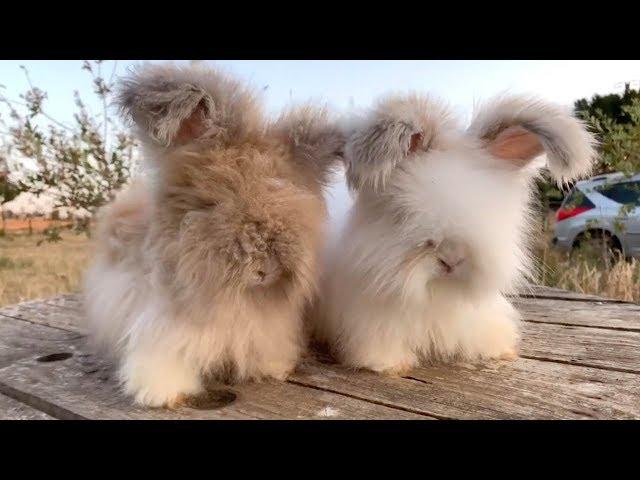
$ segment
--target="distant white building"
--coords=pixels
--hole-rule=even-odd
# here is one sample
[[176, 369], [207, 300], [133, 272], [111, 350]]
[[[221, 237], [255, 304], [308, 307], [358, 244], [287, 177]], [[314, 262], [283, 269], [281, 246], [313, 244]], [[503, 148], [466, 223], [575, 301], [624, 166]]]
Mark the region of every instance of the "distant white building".
[[6, 203], [1, 206], [5, 218], [17, 217], [15, 218], [43, 217], [49, 219], [56, 217], [63, 220], [70, 219], [83, 219], [92, 216], [86, 209], [78, 209], [67, 207], [55, 207], [55, 200], [50, 194], [44, 193], [38, 196], [24, 191], [11, 201]]

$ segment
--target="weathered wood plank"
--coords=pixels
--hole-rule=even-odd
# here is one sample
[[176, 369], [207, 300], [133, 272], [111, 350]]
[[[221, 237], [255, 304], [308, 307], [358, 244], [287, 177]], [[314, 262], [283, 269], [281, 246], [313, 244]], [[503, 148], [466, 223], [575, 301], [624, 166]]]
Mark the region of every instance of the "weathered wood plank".
[[[611, 304], [599, 305], [590, 304], [581, 306], [578, 302], [557, 302], [549, 304], [559, 307], [561, 320], [545, 323], [545, 313], [540, 311], [543, 307], [537, 307], [553, 300], [542, 301], [516, 300], [523, 309], [525, 319], [532, 321], [523, 323], [523, 354], [532, 357], [605, 368], [620, 368], [627, 371], [640, 371], [640, 333], [636, 331], [609, 331], [601, 328], [591, 329], [587, 327], [599, 326], [619, 327], [623, 325], [633, 325], [629, 330], [634, 330], [638, 322], [634, 315], [640, 307], [633, 305], [615, 305]], [[79, 331], [78, 326], [81, 314], [76, 307], [34, 303], [17, 305], [11, 314], [35, 322]], [[584, 323], [584, 328], [574, 328], [555, 323], [563, 323], [562, 319], [568, 319], [570, 324]], [[592, 314], [591, 307], [594, 312], [601, 308], [605, 313], [599, 318]], [[612, 313], [617, 311], [617, 318], [606, 319]], [[7, 310], [1, 310], [1, 315]]]
[[[547, 300], [543, 301], [515, 300], [523, 310], [524, 318], [531, 321], [523, 322], [523, 355], [546, 360], [562, 361], [600, 368], [616, 368], [631, 372], [640, 372], [640, 333], [635, 326], [639, 321], [635, 316], [640, 307], [633, 305], [618, 305], [610, 304], [598, 305], [590, 303], [583, 305], [578, 302], [566, 302]], [[35, 303], [17, 305], [11, 313], [34, 322], [65, 328], [80, 332], [78, 325], [82, 314], [76, 307]], [[544, 307], [548, 302], [559, 309], [557, 319], [546, 323]], [[588, 328], [606, 326], [618, 328], [622, 325], [632, 325], [629, 331], [623, 331]], [[603, 314], [600, 318], [593, 314], [602, 308]], [[564, 319], [576, 327], [562, 325]], [[617, 316], [609, 318], [615, 311]], [[1, 315], [7, 310], [0, 310]]]
[[[419, 418], [426, 415], [441, 418], [640, 418], [640, 377], [630, 374], [521, 359], [515, 362], [496, 362], [485, 365], [439, 366], [413, 370], [409, 376], [416, 380], [388, 377], [367, 372], [354, 372], [336, 365], [320, 365], [314, 362], [305, 363], [291, 379], [294, 384], [253, 384], [234, 387], [219, 387], [217, 396], [237, 395], [234, 406], [228, 405], [217, 410], [203, 411], [184, 408], [174, 412], [134, 407], [119, 391], [106, 372], [83, 360], [81, 339], [76, 339], [66, 345], [55, 344], [61, 351], [75, 353], [74, 357], [57, 362], [39, 363], [28, 357], [0, 370], [0, 392], [3, 385], [24, 393], [29, 401], [61, 418], [74, 418], [68, 412], [87, 418], [327, 418]], [[36, 325], [29, 325], [34, 329], [47, 329]]]
[[499, 361], [487, 362], [483, 365], [459, 365], [452, 370], [442, 366], [416, 369], [410, 376], [429, 385], [438, 385], [441, 393], [448, 393], [452, 402], [465, 408], [469, 417], [473, 418], [481, 405], [501, 418], [567, 419], [572, 418], [615, 419], [640, 419], [640, 379], [637, 375], [584, 367], [569, 367], [565, 365], [522, 358], [512, 362]]
[[536, 296], [552, 298], [578, 299], [584, 300], [596, 300], [601, 298], [594, 295], [569, 291], [558, 288], [541, 285], [530, 284], [520, 288], [517, 294], [524, 296]]
[[613, 303], [620, 303], [624, 304], [631, 303], [622, 300], [606, 298], [590, 294], [586, 294], [564, 290], [558, 288], [539, 285], [530, 285], [520, 289], [518, 296], [525, 298], [552, 299], [560, 299], [572, 301], [581, 301], [590, 302], [595, 301]]
[[534, 322], [616, 329], [634, 331], [640, 331], [640, 305], [593, 302], [589, 303], [547, 299], [543, 301], [538, 299], [518, 298], [511, 301], [522, 314], [524, 320]]
[[59, 306], [66, 308], [76, 309], [80, 309], [82, 306], [82, 294], [62, 294], [51, 298], [47, 298], [43, 300], [46, 303]]
[[[210, 412], [183, 408], [175, 412], [137, 409], [124, 399], [109, 380], [99, 378], [100, 373], [85, 374], [71, 363], [80, 357], [35, 366], [32, 353], [34, 345], [33, 334], [26, 335], [27, 341], [19, 345], [17, 354], [2, 357], [2, 353], [12, 350], [2, 346], [4, 331], [0, 329], [0, 362], [11, 363], [0, 371], [0, 383], [5, 375], [12, 380], [5, 385], [36, 399], [53, 398], [64, 412], [95, 419], [98, 409], [103, 418], [320, 418], [324, 415], [333, 418], [405, 418], [430, 416], [440, 418], [640, 418], [640, 390], [640, 332], [636, 331], [636, 305], [606, 304], [519, 299], [518, 304], [525, 316], [522, 354], [527, 357], [514, 362], [494, 362], [482, 365], [445, 365], [416, 369], [406, 378], [390, 378], [366, 372], [353, 372], [338, 366], [306, 362], [287, 384], [265, 384], [218, 388], [237, 395], [236, 401], [225, 407]], [[18, 320], [5, 320], [23, 324], [12, 336], [30, 328], [39, 328], [38, 323], [76, 331], [80, 313], [77, 298], [71, 296], [45, 302], [28, 302], [9, 312], [37, 325]], [[78, 335], [70, 337], [52, 337], [58, 349], [66, 343], [79, 352]], [[545, 304], [558, 311], [547, 324]], [[588, 314], [602, 308], [602, 317]], [[43, 335], [35, 335], [36, 345]], [[66, 332], [47, 328], [61, 335]], [[60, 377], [66, 379], [62, 384], [56, 380]], [[68, 394], [66, 384], [73, 385]]]
[[80, 320], [82, 317], [82, 308], [79, 302], [64, 299], [63, 301], [58, 300], [57, 302], [40, 300], [26, 302], [10, 306], [0, 308], [0, 318], [9, 318], [23, 320], [43, 325], [75, 332], [82, 333]]
[[523, 333], [520, 352], [522, 356], [544, 360], [558, 361], [573, 364], [636, 373], [640, 373], [640, 332], [635, 332], [574, 326], [569, 326], [528, 322], [522, 322]]
[[0, 316], [0, 367], [10, 364], [20, 359], [37, 355], [44, 355], [63, 350], [67, 341], [79, 338], [77, 333], [51, 328], [44, 329], [40, 328], [31, 328], [35, 325], [28, 322]]
[[298, 383], [375, 401], [445, 419], [578, 419], [584, 418], [640, 419], [640, 379], [637, 375], [584, 367], [580, 367], [520, 358], [514, 362], [498, 361], [475, 365], [468, 364], [440, 365], [414, 369], [403, 378], [386, 376], [364, 371], [357, 371], [333, 364], [307, 363], [290, 379]]
[[[513, 303], [523, 314], [525, 320], [544, 323], [552, 323], [640, 331], [640, 305], [625, 303], [591, 302], [567, 302], [560, 299], [514, 298]], [[64, 295], [52, 299], [27, 302], [0, 309], [0, 315], [24, 319], [33, 322], [83, 333], [80, 322], [82, 313], [81, 303], [77, 296], [69, 295]]]
[[22, 403], [4, 395], [0, 394], [0, 420], [54, 420], [54, 418], [42, 412]]
[[[9, 351], [17, 343], [5, 333], [17, 333], [30, 340], [25, 344], [18, 344], [19, 352], [5, 360], [0, 369], [0, 393], [8, 394], [57, 418], [68, 419], [84, 418], [99, 419], [271, 419], [284, 418], [303, 419], [350, 418], [426, 419], [425, 415], [407, 412], [337, 394], [283, 382], [245, 384], [237, 386], [212, 386], [208, 400], [210, 409], [202, 409], [183, 407], [173, 411], [135, 407], [130, 400], [121, 394], [109, 370], [94, 362], [83, 352], [84, 339], [75, 334], [63, 332], [50, 327], [14, 320], [20, 329], [11, 331], [11, 321], [0, 322], [0, 351]], [[48, 354], [47, 361], [37, 361]], [[55, 356], [50, 354], [73, 354]]]

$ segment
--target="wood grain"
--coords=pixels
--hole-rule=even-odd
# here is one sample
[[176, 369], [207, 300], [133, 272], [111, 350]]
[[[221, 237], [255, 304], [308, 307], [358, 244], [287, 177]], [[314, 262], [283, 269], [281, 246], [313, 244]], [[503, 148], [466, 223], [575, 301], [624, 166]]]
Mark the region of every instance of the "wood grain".
[[38, 328], [32, 328], [34, 324], [24, 321], [17, 321], [7, 317], [0, 316], [0, 368], [23, 358], [35, 358], [39, 356], [50, 354], [64, 349], [68, 341], [79, 338], [77, 333], [51, 328], [46, 329]]
[[[403, 377], [390, 377], [363, 371], [356, 371], [324, 361], [307, 359], [287, 381], [234, 386], [212, 385], [206, 405], [182, 407], [174, 411], [136, 407], [121, 394], [110, 370], [85, 353], [80, 321], [82, 314], [79, 296], [67, 295], [45, 300], [34, 301], [0, 309], [0, 392], [6, 400], [55, 418], [152, 418], [156, 419], [345, 418], [400, 418], [404, 419], [495, 418], [582, 419], [587, 418], [640, 419], [640, 306], [628, 303], [603, 301], [595, 297], [536, 287], [532, 292], [545, 297], [515, 297], [514, 303], [524, 316], [521, 358], [513, 362], [487, 362], [475, 364], [434, 365], [415, 369]], [[48, 355], [67, 352], [73, 356], [49, 362], [37, 361]], [[9, 408], [0, 403], [0, 412]]]
[[[620, 305], [610, 304], [596, 305], [590, 304], [582, 305], [575, 302], [565, 302], [550, 300], [522, 299], [518, 305], [527, 321], [523, 323], [523, 339], [521, 354], [533, 358], [556, 361], [599, 368], [619, 369], [623, 371], [640, 373], [640, 333], [635, 326], [639, 321], [635, 316], [640, 307], [633, 305]], [[67, 299], [55, 305], [39, 303], [20, 304], [10, 309], [11, 315], [29, 320], [39, 324], [68, 329], [81, 333], [79, 326], [81, 313], [74, 304]], [[631, 325], [631, 331], [586, 328], [590, 326], [608, 326]], [[603, 309], [603, 316], [599, 318], [589, 310], [589, 305], [594, 309]], [[545, 306], [550, 301], [549, 311], [545, 313]], [[7, 309], [2, 309], [0, 315], [6, 315]], [[607, 315], [612, 315], [611, 320], [603, 319]], [[564, 319], [570, 325], [561, 325]], [[555, 307], [557, 313], [553, 313]]]
[[640, 373], [640, 332], [634, 332], [592, 328], [577, 326], [569, 326], [528, 322], [523, 322], [523, 336], [519, 354], [523, 356], [540, 360], [547, 360], [606, 369], [636, 373]]
[[557, 324], [616, 329], [640, 332], [640, 305], [597, 302], [570, 302], [554, 299], [545, 300], [524, 298], [518, 298], [511, 301], [522, 314], [526, 321]]
[[402, 378], [385, 376], [371, 372], [351, 370], [339, 365], [307, 363], [290, 379], [300, 384], [371, 400], [444, 419], [523, 419], [640, 418], [640, 380], [637, 375], [519, 358], [515, 362], [499, 361], [471, 364], [439, 365], [414, 369]]
[[64, 299], [56, 302], [48, 301], [31, 301], [0, 308], [0, 318], [6, 318], [24, 321], [52, 327], [60, 329], [82, 333], [81, 323], [82, 313], [82, 309], [80, 303], [71, 299]]
[[[132, 405], [131, 399], [121, 394], [110, 369], [84, 352], [84, 339], [75, 334], [62, 332], [50, 327], [17, 321], [20, 335], [27, 338], [28, 354], [23, 347], [19, 353], [3, 361], [0, 371], [0, 391], [57, 418], [66, 419], [250, 419], [254, 418], [269, 419], [336, 419], [345, 418], [368, 419], [374, 418], [405, 419], [425, 419], [425, 415], [416, 414], [324, 391], [282, 382], [253, 383], [237, 386], [211, 385], [209, 395], [209, 408], [204, 410], [182, 407], [175, 411], [143, 408]], [[0, 323], [6, 327], [0, 333], [0, 351], [9, 349], [17, 343], [5, 333], [16, 333], [7, 329], [6, 321]], [[71, 353], [70, 357], [48, 362], [39, 361], [45, 355]]]
[[568, 291], [557, 288], [538, 285], [530, 285], [520, 289], [518, 295], [513, 295], [525, 298], [548, 299], [560, 299], [569, 301], [600, 302], [614, 303], [629, 304], [630, 302], [616, 299], [612, 299], [589, 294]]
[[4, 395], [0, 394], [0, 420], [53, 420], [55, 419], [45, 413], [30, 407], [22, 403]]

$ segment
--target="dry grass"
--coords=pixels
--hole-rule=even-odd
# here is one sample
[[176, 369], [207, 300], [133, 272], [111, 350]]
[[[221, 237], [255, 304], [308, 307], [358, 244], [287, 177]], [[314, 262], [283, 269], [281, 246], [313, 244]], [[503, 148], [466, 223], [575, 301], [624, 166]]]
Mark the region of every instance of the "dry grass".
[[623, 260], [617, 262], [608, 270], [602, 270], [587, 262], [581, 262], [571, 268], [564, 270], [558, 282], [558, 287], [583, 293], [592, 293], [609, 298], [613, 298], [640, 303], [640, 262], [634, 259], [630, 263]]
[[[90, 241], [83, 235], [77, 235], [68, 231], [62, 231], [63, 240], [56, 243], [42, 243], [39, 247], [36, 243], [44, 237], [40, 235], [26, 235], [8, 234], [4, 237], [0, 237], [0, 306], [37, 298], [49, 297], [60, 293], [75, 292], [79, 290], [83, 273], [90, 258]], [[549, 247], [552, 234], [552, 220], [539, 236], [540, 241], [536, 249], [539, 261], [539, 283], [582, 293], [592, 294], [640, 303], [640, 261], [636, 260], [629, 262], [620, 259], [607, 269], [595, 252], [581, 252], [570, 257]]]
[[542, 230], [536, 250], [539, 268], [538, 283], [549, 286], [582, 293], [640, 303], [640, 261], [633, 259], [629, 262], [619, 257], [610, 263], [603, 259], [601, 251], [588, 247], [576, 251], [571, 255], [559, 252], [550, 247], [554, 223], [550, 221]]
[[0, 238], [0, 306], [16, 303], [31, 299], [49, 297], [61, 293], [75, 292], [79, 290], [83, 273], [90, 257], [90, 242], [85, 235], [77, 235], [73, 232], [62, 231], [62, 241], [54, 243], [43, 242], [39, 247], [36, 242], [43, 239], [42, 235], [27, 235], [7, 234]]
[[574, 259], [566, 255], [548, 249], [544, 260], [545, 270], [539, 274], [539, 283], [581, 293], [598, 295], [605, 297], [640, 303], [640, 261], [633, 259], [631, 261], [619, 260], [613, 263], [608, 269], [602, 266], [602, 262], [591, 258], [578, 257]]

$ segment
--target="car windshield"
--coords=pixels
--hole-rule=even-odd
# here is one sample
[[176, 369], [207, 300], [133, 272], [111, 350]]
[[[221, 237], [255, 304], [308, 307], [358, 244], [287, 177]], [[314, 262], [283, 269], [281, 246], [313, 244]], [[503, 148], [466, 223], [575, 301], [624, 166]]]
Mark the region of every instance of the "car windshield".
[[628, 182], [604, 185], [595, 189], [599, 193], [608, 198], [620, 204], [631, 204], [640, 205], [640, 181], [634, 181]]

